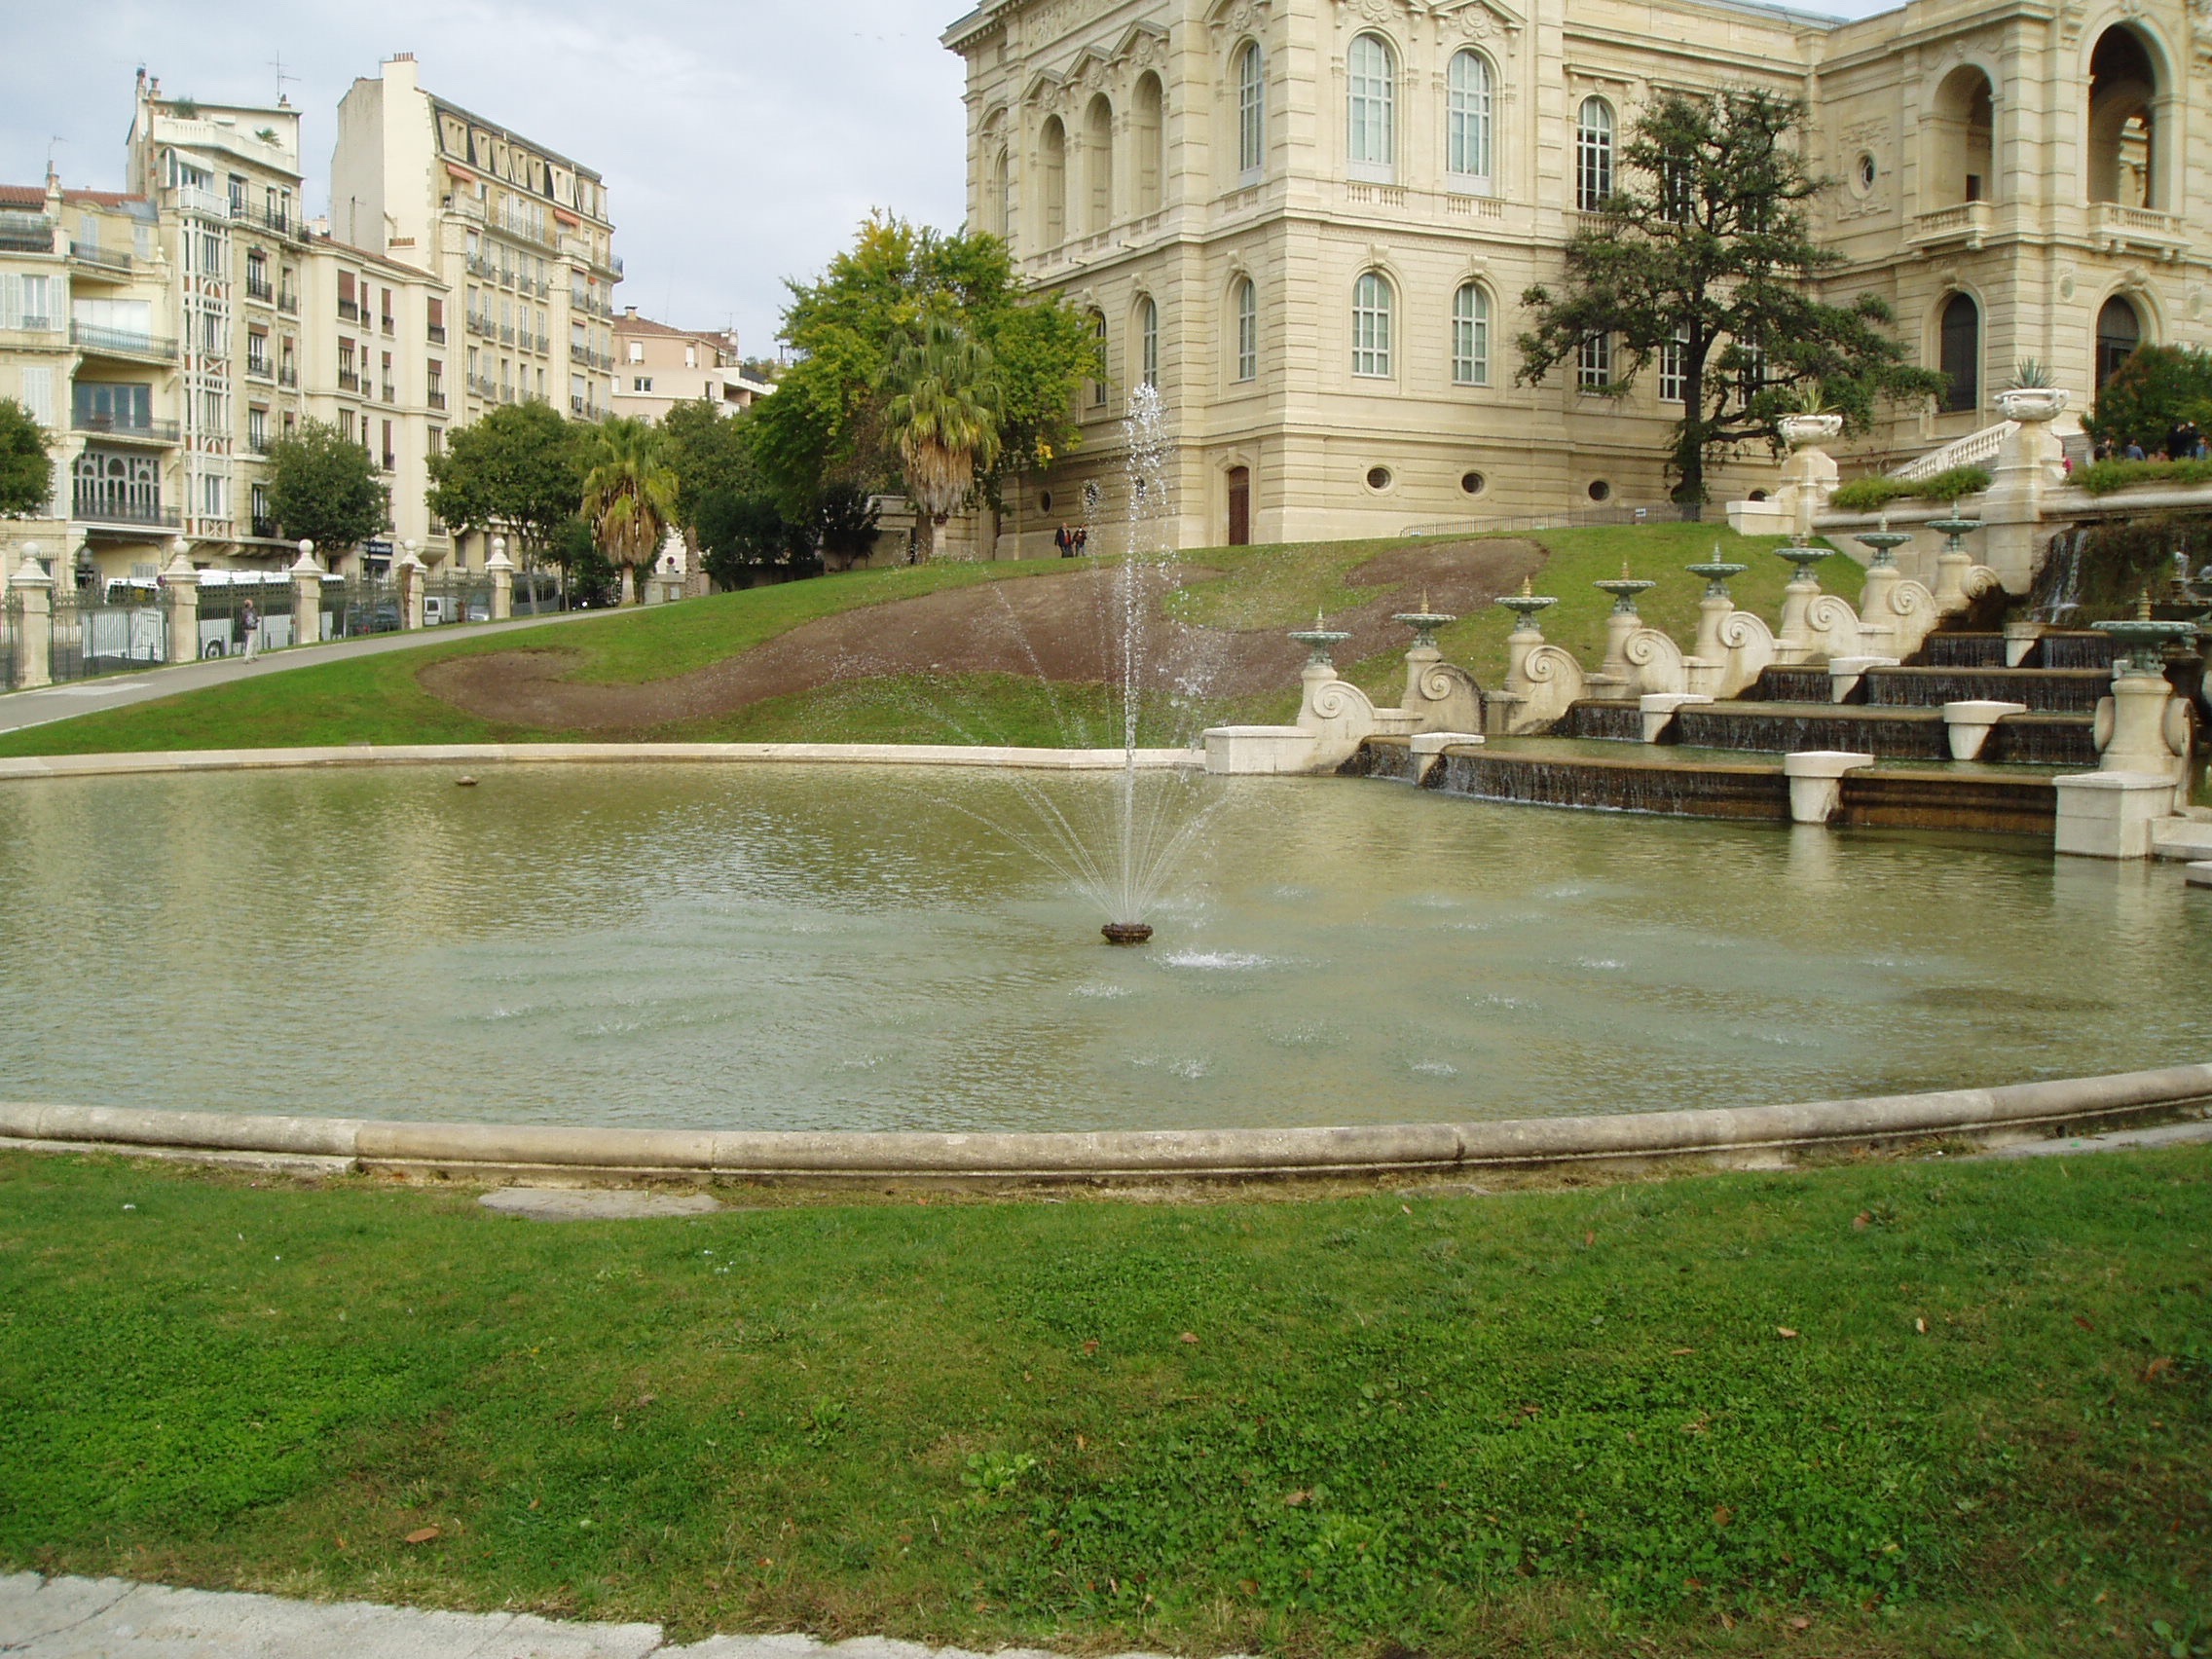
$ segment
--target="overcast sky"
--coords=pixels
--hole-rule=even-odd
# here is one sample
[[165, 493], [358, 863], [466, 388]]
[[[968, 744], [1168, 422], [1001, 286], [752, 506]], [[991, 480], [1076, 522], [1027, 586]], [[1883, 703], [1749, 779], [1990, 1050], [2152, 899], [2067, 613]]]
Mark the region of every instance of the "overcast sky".
[[[872, 205], [948, 228], [964, 213], [962, 76], [959, 60], [936, 43], [942, 28], [967, 8], [958, 0], [106, 0], [91, 15], [67, 5], [11, 6], [8, 50], [0, 58], [0, 183], [36, 183], [52, 151], [68, 185], [120, 189], [134, 72], [143, 63], [170, 93], [214, 101], [275, 100], [280, 54], [287, 93], [303, 115], [305, 165], [313, 211], [324, 210], [338, 97], [394, 51], [416, 52], [424, 87], [600, 170], [607, 180], [628, 276], [618, 298], [648, 315], [687, 326], [737, 324], [747, 352], [770, 353], [786, 276], [816, 273]], [[1811, 0], [1811, 8], [1853, 17], [1884, 8], [1877, 0]]]

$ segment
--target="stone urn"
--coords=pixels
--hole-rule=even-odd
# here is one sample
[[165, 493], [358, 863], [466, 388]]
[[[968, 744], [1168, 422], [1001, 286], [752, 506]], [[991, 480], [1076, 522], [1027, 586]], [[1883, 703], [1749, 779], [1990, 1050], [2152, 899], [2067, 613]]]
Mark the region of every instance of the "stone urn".
[[1825, 445], [1834, 440], [1843, 431], [1844, 420], [1840, 414], [1793, 414], [1782, 416], [1778, 424], [1782, 436], [1792, 450]]
[[2070, 400], [2069, 392], [2061, 388], [2029, 387], [2009, 389], [1998, 393], [1997, 403], [2006, 419], [2025, 424], [2039, 424], [2048, 423], [2065, 410]]

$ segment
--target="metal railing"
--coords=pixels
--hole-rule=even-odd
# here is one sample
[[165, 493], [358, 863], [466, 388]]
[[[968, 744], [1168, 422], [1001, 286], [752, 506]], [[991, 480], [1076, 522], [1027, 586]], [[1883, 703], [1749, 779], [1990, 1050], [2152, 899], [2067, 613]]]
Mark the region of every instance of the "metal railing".
[[379, 315], [380, 332], [387, 337], [395, 337], [396, 331], [396, 323], [393, 315], [387, 313]]
[[108, 249], [92, 242], [72, 240], [70, 244], [70, 257], [80, 264], [116, 274], [127, 274], [132, 269], [133, 261], [129, 253]]
[[291, 314], [297, 314], [299, 310], [299, 299], [296, 292], [287, 290], [278, 295], [276, 301], [278, 311]]
[[179, 424], [175, 421], [149, 420], [142, 422], [120, 421], [111, 416], [85, 414], [72, 417], [72, 430], [87, 434], [169, 443], [177, 442], [179, 434]]
[[391, 404], [396, 404], [399, 400], [395, 385], [390, 382], [383, 382], [381, 386], [382, 401]]
[[425, 394], [425, 401], [429, 408], [444, 410], [448, 407], [447, 395], [441, 387], [432, 387]]
[[249, 378], [266, 382], [274, 380], [273, 366], [267, 358], [249, 355], [245, 363], [245, 374]]
[[69, 333], [72, 343], [85, 350], [102, 353], [173, 360], [178, 350], [175, 339], [72, 322]]
[[337, 374], [338, 385], [342, 390], [358, 392], [360, 387], [360, 377], [356, 371], [342, 369]]
[[80, 493], [72, 500], [72, 519], [81, 524], [173, 529], [180, 528], [181, 519], [177, 512], [153, 503], [87, 496]]
[[295, 365], [288, 362], [280, 367], [277, 378], [278, 384], [283, 387], [296, 388], [298, 385], [298, 373]]
[[55, 251], [55, 221], [41, 214], [29, 214], [18, 212], [0, 212], [0, 251], [51, 254]]
[[337, 303], [338, 315], [345, 320], [358, 322], [362, 315], [357, 301], [340, 298]]
[[246, 295], [249, 299], [270, 304], [274, 299], [274, 287], [266, 278], [256, 278], [249, 273], [244, 285]]
[[442, 346], [447, 343], [448, 335], [446, 327], [441, 324], [429, 324], [426, 329], [426, 336], [428, 343]]

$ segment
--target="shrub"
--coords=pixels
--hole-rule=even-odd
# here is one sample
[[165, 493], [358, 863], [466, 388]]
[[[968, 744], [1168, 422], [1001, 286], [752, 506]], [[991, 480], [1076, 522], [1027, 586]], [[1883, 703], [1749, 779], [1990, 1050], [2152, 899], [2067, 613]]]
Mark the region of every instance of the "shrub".
[[1849, 512], [1876, 511], [1896, 499], [1915, 499], [1946, 502], [1988, 490], [1993, 478], [1986, 468], [1972, 465], [1950, 468], [1923, 479], [1905, 480], [1883, 474], [1855, 480], [1836, 489], [1828, 503], [1834, 510]]
[[2130, 488], [2162, 485], [2184, 487], [2212, 483], [2212, 461], [2166, 461], [2111, 460], [2075, 469], [2070, 481], [2092, 496], [2104, 496]]
[[2085, 424], [2092, 436], [2123, 446], [2132, 440], [2149, 452], [2163, 448], [2174, 428], [2186, 420], [2204, 424], [2212, 421], [2212, 354], [2198, 349], [2168, 346], [2142, 346], [2131, 353], [2099, 390], [2093, 413]]

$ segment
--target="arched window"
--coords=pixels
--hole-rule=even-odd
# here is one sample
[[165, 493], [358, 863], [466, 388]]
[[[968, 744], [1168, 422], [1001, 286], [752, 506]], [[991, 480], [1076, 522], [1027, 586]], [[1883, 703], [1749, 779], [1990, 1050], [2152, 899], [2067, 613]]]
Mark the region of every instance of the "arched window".
[[1092, 317], [1092, 330], [1095, 347], [1096, 371], [1089, 384], [1089, 405], [1095, 409], [1105, 407], [1108, 402], [1108, 323], [1103, 313], [1093, 313]]
[[1048, 250], [1061, 245], [1066, 240], [1066, 143], [1064, 128], [1057, 115], [1046, 118], [1041, 136], [1042, 174], [1041, 178], [1043, 247]]
[[1472, 181], [1487, 190], [1493, 174], [1493, 80], [1489, 60], [1474, 51], [1464, 50], [1454, 55], [1448, 72], [1447, 168], [1456, 180]]
[[1088, 199], [1086, 224], [1088, 232], [1094, 235], [1106, 231], [1112, 223], [1114, 175], [1113, 114], [1111, 103], [1103, 93], [1093, 97], [1087, 111], [1084, 155]]
[[1454, 298], [1452, 339], [1452, 372], [1454, 384], [1461, 386], [1487, 386], [1490, 382], [1490, 331], [1491, 310], [1487, 294], [1479, 284], [1471, 281], [1460, 285]]
[[1387, 378], [1392, 375], [1392, 333], [1394, 295], [1388, 279], [1378, 272], [1368, 272], [1359, 277], [1354, 290], [1352, 369], [1355, 376]]
[[1582, 211], [1596, 211], [1614, 193], [1614, 119], [1610, 106], [1599, 97], [1585, 98], [1578, 113], [1576, 142], [1576, 207]]
[[2108, 29], [2098, 41], [2091, 57], [2088, 121], [2088, 200], [2153, 209], [2163, 207], [2162, 157], [2153, 114], [2160, 92], [2157, 71], [2142, 37], [2122, 24]]
[[1387, 179], [1393, 175], [1395, 148], [1394, 114], [1396, 64], [1390, 46], [1380, 36], [1364, 32], [1352, 40], [1348, 60], [1348, 158], [1355, 176]]
[[1156, 302], [1148, 297], [1140, 303], [1138, 314], [1141, 364], [1140, 385], [1157, 387], [1159, 376], [1159, 313]]
[[1135, 178], [1135, 214], [1142, 216], [1158, 211], [1162, 203], [1162, 127], [1163, 97], [1160, 77], [1148, 72], [1139, 78], [1135, 91], [1133, 121]]
[[1235, 284], [1234, 303], [1236, 335], [1235, 381], [1250, 382], [1256, 380], [1258, 363], [1258, 323], [1256, 286], [1249, 277], [1240, 279]]
[[1238, 121], [1237, 156], [1240, 175], [1256, 175], [1264, 169], [1266, 154], [1266, 88], [1264, 55], [1258, 42], [1246, 41], [1235, 56]]
[[1970, 295], [1955, 292], [1945, 304], [1939, 324], [1939, 368], [1949, 381], [1940, 407], [1943, 413], [1972, 412], [1979, 407], [1979, 367], [1980, 350], [1978, 306]]
[[1008, 150], [1002, 144], [993, 160], [985, 209], [990, 230], [1002, 239], [1008, 238], [1012, 230], [1012, 213], [1010, 196], [1010, 160]]
[[2142, 331], [2140, 319], [2134, 307], [2125, 297], [2114, 296], [2106, 301], [2099, 313], [2096, 325], [2095, 385], [2099, 390], [2141, 343]]
[[1985, 72], [1971, 63], [1950, 72], [1936, 92], [1931, 118], [1930, 202], [1938, 206], [1992, 199], [1995, 192], [1993, 92]]

